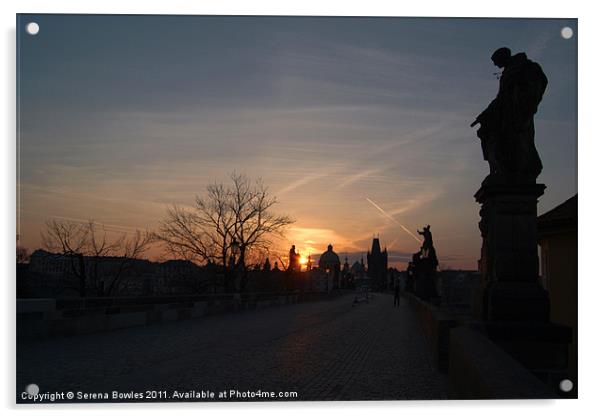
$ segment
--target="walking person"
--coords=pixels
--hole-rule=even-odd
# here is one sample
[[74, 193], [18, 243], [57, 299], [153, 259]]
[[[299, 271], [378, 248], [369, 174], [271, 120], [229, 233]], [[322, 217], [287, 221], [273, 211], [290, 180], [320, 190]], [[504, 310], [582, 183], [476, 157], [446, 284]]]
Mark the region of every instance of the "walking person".
[[399, 307], [400, 301], [400, 282], [399, 278], [395, 278], [394, 293], [394, 307]]

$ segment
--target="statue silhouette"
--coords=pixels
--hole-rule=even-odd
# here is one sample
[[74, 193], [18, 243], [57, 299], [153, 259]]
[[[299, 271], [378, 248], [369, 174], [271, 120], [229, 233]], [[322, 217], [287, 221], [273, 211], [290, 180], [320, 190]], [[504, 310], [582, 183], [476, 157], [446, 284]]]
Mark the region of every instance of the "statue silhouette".
[[495, 51], [491, 58], [495, 66], [503, 69], [499, 82], [498, 94], [485, 110], [476, 118], [471, 127], [480, 124], [477, 134], [481, 141], [484, 158], [490, 165], [490, 177], [496, 177], [515, 182], [534, 182], [542, 170], [542, 164], [536, 149], [534, 139], [535, 134], [533, 118], [537, 111], [548, 83], [547, 79], [540, 65], [528, 59], [525, 53], [519, 53], [512, 55], [510, 49], [503, 47]]
[[424, 227], [422, 231], [418, 230], [417, 232], [424, 237], [424, 240], [421, 249], [424, 250], [429, 251], [434, 248], [432, 234], [430, 231], [430, 225], [428, 225]]
[[296, 271], [300, 269], [300, 254], [296, 252], [295, 244], [294, 246], [293, 244], [289, 252], [289, 265], [288, 270], [291, 271]]

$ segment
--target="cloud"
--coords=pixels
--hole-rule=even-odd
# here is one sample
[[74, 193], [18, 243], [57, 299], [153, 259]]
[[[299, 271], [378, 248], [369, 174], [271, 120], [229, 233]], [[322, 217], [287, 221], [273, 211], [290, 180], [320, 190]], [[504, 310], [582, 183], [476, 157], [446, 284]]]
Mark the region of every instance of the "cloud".
[[288, 184], [275, 193], [279, 196], [294, 191], [301, 187], [314, 181], [328, 176], [327, 172], [322, 173], [314, 173], [306, 175]]

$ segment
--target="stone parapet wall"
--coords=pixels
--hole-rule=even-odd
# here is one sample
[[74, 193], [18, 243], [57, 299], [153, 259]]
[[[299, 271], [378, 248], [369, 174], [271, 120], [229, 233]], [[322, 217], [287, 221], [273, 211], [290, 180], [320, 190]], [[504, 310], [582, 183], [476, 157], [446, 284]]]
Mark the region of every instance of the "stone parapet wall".
[[406, 296], [417, 315], [428, 342], [428, 345], [431, 351], [431, 356], [439, 371], [444, 373], [448, 370], [449, 336], [450, 329], [457, 325], [456, 320], [427, 302], [424, 301], [413, 294], [409, 293]]
[[553, 393], [549, 388], [512, 357], [481, 333], [466, 326], [460, 326], [450, 330], [449, 347], [449, 372], [448, 376], [449, 390], [448, 396], [452, 399], [546, 399], [559, 398], [558, 394]]
[[447, 375], [449, 399], [517, 399], [540, 398], [558, 398], [559, 394], [553, 392], [529, 370], [488, 337], [482, 330], [482, 323], [456, 318], [444, 312], [437, 307], [411, 294], [405, 294], [408, 302], [416, 314], [427, 340], [431, 357], [439, 372]]
[[152, 297], [81, 298], [65, 299], [17, 299], [17, 337], [21, 339], [41, 339], [106, 331], [137, 326], [142, 326], [178, 320], [196, 318], [224, 313], [259, 309], [287, 304], [327, 299], [335, 296], [316, 292], [293, 292], [287, 293], [221, 294]]

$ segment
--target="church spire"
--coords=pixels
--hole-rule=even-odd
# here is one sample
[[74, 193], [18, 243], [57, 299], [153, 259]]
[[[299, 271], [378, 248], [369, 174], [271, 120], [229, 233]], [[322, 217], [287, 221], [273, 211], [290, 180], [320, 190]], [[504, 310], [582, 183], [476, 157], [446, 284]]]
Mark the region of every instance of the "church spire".
[[372, 244], [372, 246], [370, 254], [373, 255], [380, 254], [381, 252], [380, 242], [379, 238], [374, 238]]

